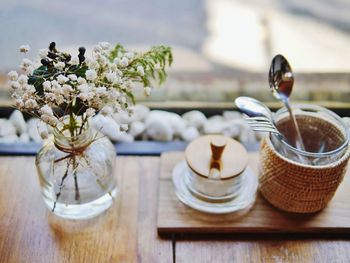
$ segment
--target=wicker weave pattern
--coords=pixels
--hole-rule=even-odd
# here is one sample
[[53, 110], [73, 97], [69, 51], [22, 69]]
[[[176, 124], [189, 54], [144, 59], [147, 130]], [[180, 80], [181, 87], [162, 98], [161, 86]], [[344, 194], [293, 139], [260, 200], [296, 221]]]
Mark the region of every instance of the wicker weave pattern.
[[262, 143], [260, 153], [260, 190], [263, 196], [272, 204], [278, 208], [289, 212], [304, 213], [310, 213], [318, 211], [324, 208], [333, 196], [338, 186], [342, 182], [350, 155], [350, 147], [342, 158], [335, 162], [328, 165], [318, 166], [305, 165], [289, 160], [275, 151], [269, 138], [267, 136]]

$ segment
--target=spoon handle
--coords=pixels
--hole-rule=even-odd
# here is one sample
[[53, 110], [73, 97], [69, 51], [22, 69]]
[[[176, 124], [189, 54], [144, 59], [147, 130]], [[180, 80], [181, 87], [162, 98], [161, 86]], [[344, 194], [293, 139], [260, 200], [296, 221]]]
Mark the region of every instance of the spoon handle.
[[300, 148], [300, 150], [305, 151], [305, 147], [302, 139], [299, 127], [295, 117], [293, 113], [289, 103], [289, 99], [287, 98], [285, 98], [284, 103], [285, 101], [285, 105], [288, 111], [294, 127], [295, 129], [297, 138], [296, 143], [296, 148]]

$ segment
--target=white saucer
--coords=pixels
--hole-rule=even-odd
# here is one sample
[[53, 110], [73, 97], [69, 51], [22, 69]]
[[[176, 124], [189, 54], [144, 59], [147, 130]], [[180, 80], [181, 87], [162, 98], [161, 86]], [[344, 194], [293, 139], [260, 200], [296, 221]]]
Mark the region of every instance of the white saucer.
[[226, 202], [208, 202], [193, 195], [189, 189], [186, 183], [186, 178], [189, 172], [189, 169], [186, 163], [186, 161], [182, 161], [175, 166], [172, 173], [172, 178], [175, 190], [177, 196], [183, 203], [196, 210], [208, 213], [215, 214], [223, 214], [241, 211], [242, 210], [251, 208], [255, 202], [258, 185], [258, 179], [251, 168], [247, 167], [241, 176], [242, 176], [241, 183], [242, 185], [240, 191], [235, 198], [231, 199]]

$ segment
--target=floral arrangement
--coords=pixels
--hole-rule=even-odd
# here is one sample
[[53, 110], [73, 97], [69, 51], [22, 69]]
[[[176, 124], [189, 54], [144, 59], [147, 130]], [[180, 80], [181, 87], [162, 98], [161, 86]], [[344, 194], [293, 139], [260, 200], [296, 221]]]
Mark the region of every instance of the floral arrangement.
[[[135, 102], [132, 89], [135, 83], [143, 84], [146, 95], [150, 95], [152, 81], [159, 81], [160, 85], [166, 79], [167, 74], [165, 70], [166, 66], [170, 66], [173, 60], [170, 48], [165, 46], [157, 46], [144, 53], [139, 53], [128, 51], [120, 44], [113, 46], [105, 42], [100, 43], [94, 47], [91, 58], [85, 56], [86, 50], [83, 46], [79, 48], [79, 55], [74, 57], [70, 54], [58, 51], [55, 42], [51, 42], [48, 48], [39, 51], [40, 61], [37, 65], [27, 58], [23, 59], [20, 67], [24, 74], [19, 75], [16, 71], [9, 72], [10, 84], [13, 91], [12, 96], [18, 109], [36, 116], [46, 123], [53, 127], [62, 127], [61, 132], [68, 131], [70, 136], [75, 136], [81, 133], [89, 118], [100, 112], [105, 115], [124, 110], [132, 114], [132, 106]], [[29, 46], [25, 45], [20, 47], [20, 51], [26, 53], [30, 50]]]
[[[64, 152], [64, 155], [53, 155], [48, 151], [39, 152], [36, 163], [38, 168], [40, 178], [44, 176], [45, 180], [53, 180], [48, 185], [55, 197], [49, 200], [52, 204], [51, 210], [54, 212], [67, 182], [67, 178], [74, 177], [75, 201], [66, 201], [70, 194], [63, 200], [65, 208], [69, 203], [79, 204], [85, 200], [81, 199], [78, 174], [85, 174], [83, 169], [90, 169], [96, 177], [95, 185], [101, 189], [103, 194], [107, 192], [113, 198], [110, 187], [114, 187], [114, 183], [110, 183], [104, 179], [98, 177], [98, 171], [106, 171], [92, 167], [95, 163], [93, 157], [83, 151], [98, 139], [97, 135], [86, 144], [75, 147], [75, 143], [83, 131], [87, 130], [87, 121], [98, 112], [107, 115], [119, 111], [125, 110], [132, 114], [132, 106], [135, 102], [132, 88], [135, 83], [141, 83], [144, 87], [145, 92], [148, 96], [151, 91], [152, 80], [161, 83], [165, 80], [167, 75], [165, 70], [166, 66], [171, 65], [173, 59], [171, 49], [165, 46], [157, 46], [144, 53], [129, 52], [120, 43], [113, 47], [108, 43], [100, 43], [94, 47], [91, 57], [85, 56], [86, 51], [85, 47], [80, 47], [78, 56], [74, 57], [70, 54], [58, 51], [53, 41], [47, 49], [40, 50], [40, 63], [35, 63], [27, 58], [23, 59], [20, 67], [24, 74], [19, 75], [15, 70], [8, 73], [12, 90], [12, 96], [18, 109], [36, 116], [49, 125], [55, 128], [55, 132], [69, 139], [70, 149], [64, 149], [56, 144], [56, 148]], [[21, 46], [20, 51], [26, 53], [30, 50], [29, 46]], [[103, 178], [109, 178], [108, 175], [103, 174]], [[104, 156], [108, 162], [107, 152]], [[50, 158], [54, 158], [51, 163]], [[68, 186], [66, 191], [70, 191]], [[47, 169], [48, 164], [51, 168]], [[61, 178], [56, 180], [52, 178]], [[50, 160], [49, 164], [45, 163]]]

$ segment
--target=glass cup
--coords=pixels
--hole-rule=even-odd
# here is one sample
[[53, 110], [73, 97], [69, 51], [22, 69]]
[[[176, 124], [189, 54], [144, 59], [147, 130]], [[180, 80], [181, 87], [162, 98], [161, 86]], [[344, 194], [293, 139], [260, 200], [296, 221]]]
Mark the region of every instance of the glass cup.
[[209, 201], [217, 202], [219, 201], [224, 202], [232, 199], [238, 195], [240, 191], [242, 184], [242, 175], [244, 175], [244, 171], [240, 174], [236, 176], [224, 180], [207, 178], [203, 177], [190, 168], [187, 174], [186, 183], [190, 191], [198, 197], [205, 200]]
[[275, 122], [278, 130], [286, 137], [282, 139], [274, 134], [270, 135], [271, 142], [276, 151], [288, 159], [304, 164], [316, 166], [325, 165], [332, 163], [340, 159], [348, 149], [349, 141], [349, 129], [340, 117], [331, 111], [316, 105], [298, 104], [300, 105], [293, 105], [292, 108], [298, 124], [303, 142], [305, 147], [305, 151], [296, 147], [296, 142], [297, 138], [295, 130], [286, 108], [282, 108], [275, 113]]

